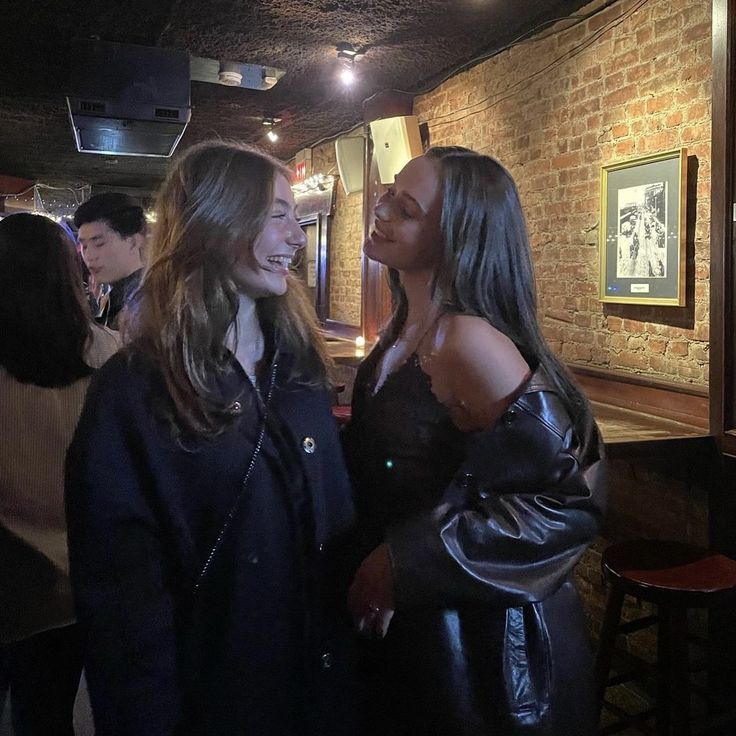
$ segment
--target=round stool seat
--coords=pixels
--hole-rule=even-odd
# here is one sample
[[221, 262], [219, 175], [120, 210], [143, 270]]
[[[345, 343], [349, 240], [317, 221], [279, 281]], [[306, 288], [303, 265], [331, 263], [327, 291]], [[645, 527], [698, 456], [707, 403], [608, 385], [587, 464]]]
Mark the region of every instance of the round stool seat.
[[351, 407], [347, 405], [336, 405], [332, 406], [332, 415], [337, 421], [339, 425], [344, 425], [350, 422], [351, 416]]
[[726, 601], [736, 593], [736, 562], [722, 554], [688, 544], [670, 541], [646, 540], [631, 540], [615, 544], [606, 549], [602, 557], [602, 569], [609, 581], [623, 587], [627, 593], [652, 602], [691, 607], [710, 607], [718, 604], [721, 597]]

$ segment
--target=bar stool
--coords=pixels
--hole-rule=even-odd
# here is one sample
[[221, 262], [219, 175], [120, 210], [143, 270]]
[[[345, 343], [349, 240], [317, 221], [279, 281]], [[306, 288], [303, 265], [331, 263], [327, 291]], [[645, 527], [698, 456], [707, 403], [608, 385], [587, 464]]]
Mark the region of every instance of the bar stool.
[[335, 418], [339, 426], [343, 426], [349, 423], [351, 418], [351, 407], [348, 405], [333, 405], [331, 409], [333, 417]]
[[[718, 553], [690, 545], [671, 541], [634, 540], [617, 543], [607, 548], [603, 554], [601, 564], [604, 577], [611, 586], [602, 627], [595, 673], [598, 701], [601, 706], [618, 716], [618, 720], [601, 730], [600, 734], [613, 734], [630, 727], [647, 734], [687, 736], [691, 733], [687, 609], [732, 606], [736, 600], [736, 561]], [[608, 677], [617, 634], [636, 631], [657, 623], [657, 692], [655, 708], [633, 715], [604, 699], [606, 687], [636, 679], [631, 673]], [[657, 613], [620, 625], [620, 617], [625, 594], [657, 605]], [[656, 731], [646, 723], [654, 715]]]
[[333, 404], [331, 408], [332, 413], [338, 424], [341, 427], [349, 423], [351, 418], [351, 405], [339, 405], [338, 395], [344, 392], [346, 387], [345, 384], [335, 384], [333, 387]]

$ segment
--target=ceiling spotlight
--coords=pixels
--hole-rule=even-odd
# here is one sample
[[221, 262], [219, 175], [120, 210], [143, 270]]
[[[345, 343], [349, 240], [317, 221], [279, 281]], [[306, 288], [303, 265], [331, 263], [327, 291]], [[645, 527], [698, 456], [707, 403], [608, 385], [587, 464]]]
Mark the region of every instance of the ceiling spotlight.
[[358, 52], [352, 44], [345, 42], [339, 42], [336, 47], [338, 61], [339, 59], [342, 64], [352, 65]]
[[340, 42], [336, 47], [338, 61], [342, 68], [340, 75], [341, 81], [346, 85], [351, 85], [355, 80], [355, 75], [354, 66], [356, 58], [359, 53], [352, 44], [345, 42]]
[[271, 143], [275, 143], [279, 138], [278, 134], [275, 132], [274, 128], [275, 124], [281, 119], [270, 117], [264, 117], [263, 124], [267, 129], [266, 137]]

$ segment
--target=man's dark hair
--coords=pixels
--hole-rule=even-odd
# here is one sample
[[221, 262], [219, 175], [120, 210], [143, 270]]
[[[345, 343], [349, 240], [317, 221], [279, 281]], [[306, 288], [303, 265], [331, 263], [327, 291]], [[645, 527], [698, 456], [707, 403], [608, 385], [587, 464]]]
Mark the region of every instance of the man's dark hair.
[[43, 216], [23, 213], [11, 215], [0, 221], [0, 363], [17, 381], [45, 387], [63, 387], [93, 372], [85, 360], [85, 350], [92, 331], [92, 320], [82, 287], [80, 263], [73, 242], [60, 226]]
[[94, 196], [80, 206], [74, 214], [74, 223], [77, 229], [84, 224], [99, 221], [104, 221], [122, 237], [129, 237], [137, 233], [145, 233], [146, 223], [142, 206], [133, 198], [126, 194], [114, 192], [108, 192]]

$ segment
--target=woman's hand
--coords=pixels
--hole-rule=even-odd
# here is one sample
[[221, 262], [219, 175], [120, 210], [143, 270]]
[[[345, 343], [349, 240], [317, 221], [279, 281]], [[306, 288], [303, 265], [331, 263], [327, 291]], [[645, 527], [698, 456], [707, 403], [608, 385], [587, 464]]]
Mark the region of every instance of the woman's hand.
[[364, 560], [357, 571], [348, 594], [348, 606], [357, 630], [362, 633], [380, 638], [385, 637], [391, 620], [394, 614], [394, 602], [393, 581], [389, 549], [388, 545], [384, 543], [374, 549]]

